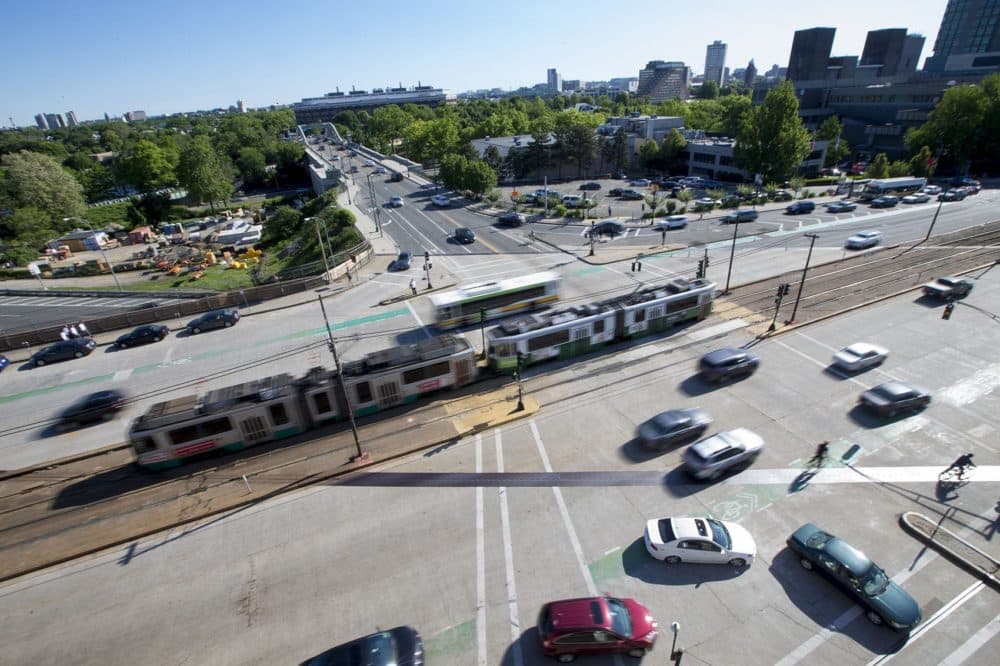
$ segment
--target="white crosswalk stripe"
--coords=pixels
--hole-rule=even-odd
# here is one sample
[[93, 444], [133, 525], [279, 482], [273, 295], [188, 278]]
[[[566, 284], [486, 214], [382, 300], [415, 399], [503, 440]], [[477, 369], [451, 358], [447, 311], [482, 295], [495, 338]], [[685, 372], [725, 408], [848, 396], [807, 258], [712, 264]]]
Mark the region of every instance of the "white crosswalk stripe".
[[[73, 307], [90, 308], [111, 308], [134, 309], [154, 299], [141, 297], [129, 298], [90, 298], [68, 297], [47, 297], [43, 296], [35, 297], [9, 296], [0, 298], [0, 307], [5, 306], [33, 307], [42, 308], [69, 308]], [[179, 302], [179, 299], [156, 300], [157, 305], [166, 305]]]

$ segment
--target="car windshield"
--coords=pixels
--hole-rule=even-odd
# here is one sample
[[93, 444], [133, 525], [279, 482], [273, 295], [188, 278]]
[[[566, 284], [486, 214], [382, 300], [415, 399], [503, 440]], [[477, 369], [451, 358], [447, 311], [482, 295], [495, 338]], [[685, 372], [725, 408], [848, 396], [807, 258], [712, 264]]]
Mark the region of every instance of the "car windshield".
[[717, 520], [712, 519], [708, 519], [707, 522], [712, 531], [712, 540], [727, 550], [731, 548], [732, 542], [730, 535], [724, 524]]
[[877, 565], [873, 564], [861, 581], [863, 589], [865, 594], [870, 597], [878, 596], [884, 592], [890, 582], [888, 576]]
[[608, 597], [607, 602], [613, 630], [621, 636], [632, 637], [632, 627], [630, 618], [626, 606], [619, 600]]
[[689, 420], [685, 417], [674, 414], [662, 414], [651, 420], [651, 425], [654, 431], [658, 434], [666, 434], [685, 426]]

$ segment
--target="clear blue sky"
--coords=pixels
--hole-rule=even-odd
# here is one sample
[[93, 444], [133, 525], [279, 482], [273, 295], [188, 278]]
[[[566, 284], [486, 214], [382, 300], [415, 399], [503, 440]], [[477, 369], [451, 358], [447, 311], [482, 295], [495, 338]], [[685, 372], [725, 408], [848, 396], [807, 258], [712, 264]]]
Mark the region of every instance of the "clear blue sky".
[[80, 121], [142, 109], [151, 115], [224, 107], [244, 98], [250, 107], [293, 102], [330, 91], [428, 83], [455, 93], [478, 88], [513, 88], [545, 81], [547, 67], [556, 67], [564, 78], [590, 80], [636, 75], [648, 60], [681, 60], [702, 74], [706, 45], [717, 39], [728, 45], [726, 65], [735, 70], [753, 58], [759, 70], [786, 65], [794, 30], [819, 26], [836, 27], [834, 55], [861, 54], [867, 30], [902, 26], [927, 37], [921, 59], [930, 56], [947, 0], [841, 0], [825, 3], [779, 0], [761, 2], [648, 0], [508, 0], [503, 2], [367, 0], [359, 1], [174, 0], [154, 4], [120, 0], [89, 2], [7, 0], [1, 15], [4, 27], [0, 48], [0, 125], [33, 125], [34, 114], [75, 112]]

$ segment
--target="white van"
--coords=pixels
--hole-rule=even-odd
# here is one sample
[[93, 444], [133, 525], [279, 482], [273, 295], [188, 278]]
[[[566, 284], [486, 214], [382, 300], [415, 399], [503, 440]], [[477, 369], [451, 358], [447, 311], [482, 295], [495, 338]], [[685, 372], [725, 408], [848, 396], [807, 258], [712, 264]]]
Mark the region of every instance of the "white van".
[[568, 194], [561, 197], [562, 204], [566, 206], [571, 208], [582, 207], [584, 204], [584, 199], [581, 195], [575, 194]]

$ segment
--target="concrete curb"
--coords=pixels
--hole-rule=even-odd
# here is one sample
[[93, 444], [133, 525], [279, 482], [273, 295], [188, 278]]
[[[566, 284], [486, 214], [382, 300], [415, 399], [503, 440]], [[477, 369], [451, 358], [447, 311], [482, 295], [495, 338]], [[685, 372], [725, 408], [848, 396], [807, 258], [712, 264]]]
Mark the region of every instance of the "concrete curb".
[[960, 565], [978, 578], [1000, 590], [1000, 580], [997, 576], [1000, 571], [1000, 562], [993, 557], [947, 529], [941, 526], [947, 515], [942, 516], [941, 521], [937, 522], [922, 514], [910, 511], [902, 514], [899, 519], [902, 527], [918, 539], [931, 546]]

